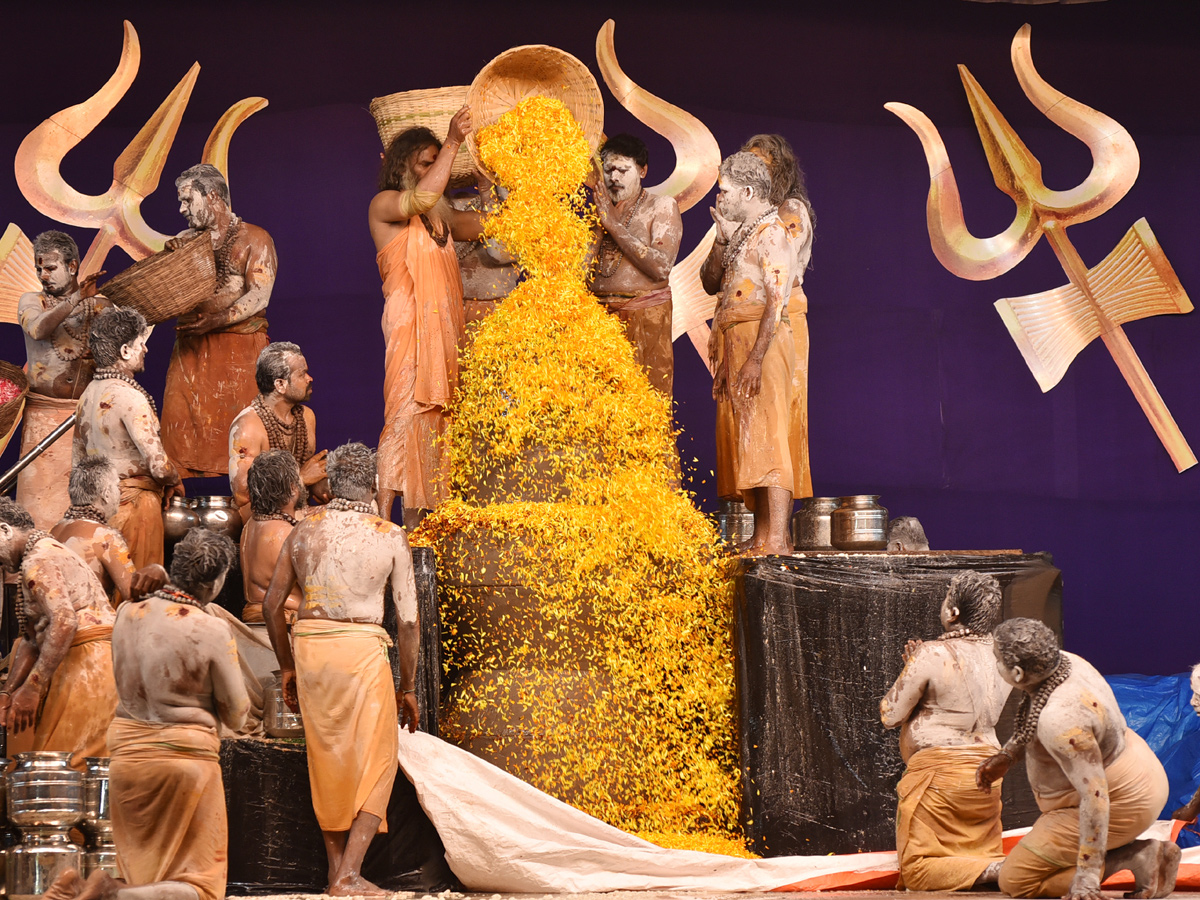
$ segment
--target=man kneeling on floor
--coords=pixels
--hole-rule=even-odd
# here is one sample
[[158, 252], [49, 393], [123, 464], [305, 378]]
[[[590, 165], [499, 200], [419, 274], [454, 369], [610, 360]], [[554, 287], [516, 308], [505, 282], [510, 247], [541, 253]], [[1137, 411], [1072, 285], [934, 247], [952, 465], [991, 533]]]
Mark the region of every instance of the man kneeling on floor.
[[1000, 753], [983, 762], [976, 775], [981, 788], [988, 789], [1019, 757], [1025, 756], [1028, 778], [1042, 815], [1007, 857], [998, 876], [1001, 890], [1015, 897], [1066, 897], [1075, 900], [1102, 900], [1102, 880], [1126, 868], [1133, 874], [1135, 890], [1126, 897], [1161, 898], [1173, 892], [1181, 851], [1174, 843], [1137, 839], [1156, 819], [1169, 796], [1168, 781], [1163, 767], [1142, 738], [1130, 730], [1107, 682], [1088, 662], [1075, 655], [1060, 651], [1053, 632], [1039, 621], [1017, 618], [1003, 623], [995, 631], [995, 651], [1000, 674], [1024, 694], [1013, 735]]
[[46, 900], [224, 900], [228, 867], [226, 810], [219, 758], [218, 720], [234, 730], [242, 727], [250, 706], [228, 625], [201, 610], [218, 595], [235, 555], [230, 539], [196, 527], [175, 547], [168, 585], [141, 600], [121, 605], [113, 631], [113, 659], [120, 704], [108, 734], [112, 819], [122, 883], [98, 869], [84, 884], [73, 869], [62, 873], [45, 893]]

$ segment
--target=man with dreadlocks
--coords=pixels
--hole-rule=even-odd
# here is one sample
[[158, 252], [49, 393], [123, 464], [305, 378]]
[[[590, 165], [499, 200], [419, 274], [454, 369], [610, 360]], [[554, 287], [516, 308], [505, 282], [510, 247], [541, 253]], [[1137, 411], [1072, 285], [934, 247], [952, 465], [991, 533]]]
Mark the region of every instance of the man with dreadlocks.
[[325, 471], [326, 450], [316, 452], [315, 413], [303, 403], [311, 398], [313, 380], [300, 347], [293, 342], [273, 342], [259, 354], [256, 366], [256, 382], [259, 392], [252, 404], [241, 411], [233, 421], [229, 433], [229, 474], [232, 494], [245, 523], [251, 516], [251, 505], [247, 487], [248, 473], [257, 456], [267, 450], [283, 450], [291, 454], [299, 467], [304, 490], [301, 505], [306, 502], [309, 489], [320, 503], [329, 500]]
[[451, 120], [444, 145], [425, 127], [410, 128], [395, 137], [383, 157], [378, 192], [369, 204], [368, 217], [385, 297], [382, 325], [386, 344], [385, 369], [385, 424], [379, 440], [379, 487], [376, 497], [380, 517], [389, 520], [396, 495], [402, 496], [405, 524], [414, 527], [423, 513], [448, 497], [448, 471], [438, 439], [445, 430], [446, 412], [458, 383], [458, 347], [464, 338], [463, 286], [453, 241], [477, 239], [482, 234], [479, 212], [453, 209], [444, 197], [456, 153], [471, 128], [470, 110], [464, 106]]
[[1039, 621], [1019, 618], [1004, 622], [995, 632], [995, 654], [999, 671], [1005, 680], [1024, 693], [1013, 735], [1001, 751], [981, 764], [976, 775], [979, 786], [986, 791], [1020, 758], [1025, 757], [1028, 778], [1042, 815], [1009, 855], [998, 874], [1001, 890], [1015, 897], [1068, 897], [1074, 900], [1102, 900], [1101, 881], [1126, 868], [1134, 874], [1134, 891], [1126, 896], [1141, 898], [1166, 897], [1173, 891], [1181, 853], [1175, 843], [1137, 839], [1155, 820], [1170, 794], [1164, 768], [1142, 738], [1128, 727], [1107, 681], [1082, 657], [1060, 651], [1053, 632]]
[[1000, 618], [1002, 597], [999, 583], [990, 575], [964, 571], [952, 577], [939, 614], [944, 632], [934, 641], [909, 641], [903, 653], [905, 667], [879, 706], [885, 728], [901, 727], [900, 752], [908, 768], [898, 785], [896, 844], [900, 870], [899, 887], [920, 891], [961, 890], [996, 881], [1003, 857], [1000, 792], [982, 793], [975, 784], [975, 769], [1000, 748], [994, 730], [1010, 690], [995, 668], [991, 634]]
[[17, 615], [20, 633], [7, 679], [0, 691], [0, 723], [8, 727], [8, 752], [55, 751], [72, 753], [71, 765], [82, 772], [87, 756], [105, 756], [105, 735], [118, 703], [113, 671], [111, 644], [114, 612], [96, 577], [81, 558], [36, 526], [25, 509], [6, 497], [0, 497], [0, 565], [19, 576]]
[[[252, 518], [242, 530], [240, 542], [245, 599], [241, 620], [251, 625], [264, 627], [263, 604], [282, 547], [296, 524], [295, 511], [302, 487], [301, 473], [292, 454], [285, 450], [271, 449], [257, 456], [250, 467], [246, 479]], [[294, 623], [302, 594], [297, 585], [289, 594], [285, 602], [287, 624]]]
[[167, 581], [168, 574], [161, 565], [154, 563], [135, 571], [124, 537], [107, 523], [119, 509], [120, 485], [111, 462], [102, 456], [84, 457], [71, 471], [69, 482], [70, 507], [50, 532], [53, 537], [82, 558], [99, 580], [106, 594], [113, 598], [115, 604], [158, 589]]

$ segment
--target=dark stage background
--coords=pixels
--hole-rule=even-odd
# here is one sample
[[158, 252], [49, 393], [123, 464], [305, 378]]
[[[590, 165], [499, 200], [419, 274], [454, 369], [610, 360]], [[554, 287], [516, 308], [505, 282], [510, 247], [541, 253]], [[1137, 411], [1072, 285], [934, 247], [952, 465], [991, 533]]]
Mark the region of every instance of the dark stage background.
[[[0, 159], [12, 160], [21, 138], [42, 119], [89, 96], [115, 70], [124, 16], [134, 21], [144, 55], [138, 80], [105, 123], [64, 160], [63, 173], [76, 189], [100, 195], [110, 186], [112, 162], [195, 59], [203, 68], [158, 191], [142, 205], [147, 222], [164, 233], [179, 230], [173, 176], [197, 160], [210, 127], [233, 101], [256, 94], [270, 100], [232, 139], [230, 177], [234, 211], [273, 234], [281, 262], [269, 313], [271, 338], [301, 343], [314, 373], [320, 445], [376, 440], [382, 423], [381, 291], [365, 217], [381, 148], [367, 106], [372, 97], [400, 90], [467, 84], [491, 57], [517, 43], [549, 43], [570, 51], [595, 70], [594, 36], [606, 18], [615, 18], [617, 55], [630, 77], [708, 123], [726, 154], [754, 131], [780, 131], [803, 158], [818, 219], [812, 269], [805, 280], [811, 306], [811, 448], [815, 487], [819, 494], [878, 493], [892, 513], [920, 516], [935, 549], [1017, 548], [1051, 552], [1064, 573], [1066, 645], [1108, 672], [1171, 673], [1196, 661], [1200, 467], [1178, 475], [1101, 343], [1086, 348], [1054, 391], [1042, 395], [992, 305], [995, 299], [1054, 288], [1067, 280], [1044, 242], [1014, 271], [991, 282], [969, 283], [946, 273], [932, 255], [925, 227], [926, 164], [915, 135], [881, 106], [889, 99], [911, 103], [931, 115], [947, 142], [973, 233], [993, 235], [1010, 222], [1013, 204], [993, 186], [954, 65], [965, 62], [1044, 164], [1046, 184], [1060, 190], [1081, 182], [1091, 166], [1086, 147], [1039, 116], [1020, 91], [1009, 61], [1009, 43], [1023, 21], [1033, 24], [1033, 58], [1044, 78], [1062, 91], [1113, 116], [1134, 135], [1141, 153], [1142, 173], [1125, 200], [1101, 218], [1070, 233], [1087, 264], [1098, 263], [1137, 218], [1146, 216], [1186, 288], [1200, 301], [1200, 228], [1193, 215], [1200, 189], [1200, 39], [1190, 3], [1109, 2], [1039, 6], [926, 0], [902, 3], [686, 3], [192, 4], [4, 4]], [[1133, 322], [1126, 330], [1186, 436], [1200, 449], [1200, 398], [1194, 389], [1200, 313]], [[705, 510], [715, 509], [712, 383], [685, 337], [677, 342], [676, 402], [690, 487]], [[31, 237], [55, 225], [27, 206], [9, 169], [0, 179], [0, 225], [14, 221]], [[161, 326], [152, 339], [145, 384], [160, 397], [173, 335]], [[709, 199], [685, 216], [685, 254], [707, 229]], [[673, 165], [669, 146], [654, 135], [649, 183], [661, 181]], [[647, 131], [624, 112], [603, 87], [610, 131]], [[23, 362], [21, 332], [14, 324], [0, 329], [0, 358]], [[114, 250], [106, 267], [113, 274], [127, 261]], [[72, 230], [84, 249], [92, 233]]]

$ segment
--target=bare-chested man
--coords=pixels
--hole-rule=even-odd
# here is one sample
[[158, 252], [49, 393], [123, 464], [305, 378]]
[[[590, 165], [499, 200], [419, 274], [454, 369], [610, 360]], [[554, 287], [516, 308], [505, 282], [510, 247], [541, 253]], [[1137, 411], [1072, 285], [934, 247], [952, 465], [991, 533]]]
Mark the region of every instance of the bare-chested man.
[[259, 354], [268, 343], [266, 310], [276, 277], [277, 261], [272, 239], [264, 229], [242, 221], [231, 212], [229, 188], [216, 167], [202, 163], [183, 172], [176, 181], [181, 211], [190, 227], [166, 245], [201, 232], [210, 235], [216, 256], [217, 277], [214, 295], [177, 321], [177, 338], [167, 374], [162, 419], [163, 444], [184, 477], [225, 475], [228, 471], [227, 444], [231, 422], [255, 397], [254, 371]]
[[240, 672], [238, 656], [225, 623], [202, 612], [220, 591], [236, 551], [227, 537], [196, 528], [177, 544], [173, 554], [170, 584], [141, 600], [121, 605], [113, 632], [113, 661], [121, 703], [108, 731], [113, 832], [123, 883], [98, 869], [84, 886], [73, 869], [60, 875], [45, 894], [46, 900], [99, 900], [224, 900], [228, 865], [227, 819], [219, 756], [218, 722], [235, 731], [242, 727], [250, 706]]
[[1011, 689], [996, 670], [991, 634], [1001, 615], [1002, 589], [992, 576], [965, 571], [952, 578], [939, 613], [944, 632], [937, 641], [909, 641], [904, 650], [905, 667], [879, 706], [885, 728], [901, 727], [900, 752], [908, 768], [897, 786], [898, 799], [896, 842], [902, 888], [921, 891], [964, 890], [997, 880], [1003, 856], [1000, 792], [980, 792], [974, 779], [977, 766], [1000, 749], [994, 729]]
[[117, 704], [110, 642], [115, 613], [95, 576], [81, 558], [44, 532], [36, 529], [27, 511], [7, 497], [0, 497], [0, 565], [19, 574], [18, 619], [21, 639], [16, 645], [9, 675], [0, 694], [0, 720], [8, 729], [8, 753], [45, 750], [72, 753], [72, 766], [82, 772], [87, 756], [105, 756], [105, 735]]
[[[264, 626], [263, 605], [282, 547], [296, 524], [295, 511], [302, 487], [299, 468], [289, 451], [272, 449], [258, 455], [249, 468], [247, 482], [252, 518], [242, 530], [240, 542], [245, 601], [242, 616], [244, 622], [257, 626]], [[285, 617], [289, 625], [294, 622], [302, 595], [300, 586], [296, 585], [285, 601]]]
[[259, 393], [251, 405], [241, 411], [233, 421], [228, 438], [230, 484], [234, 500], [246, 522], [251, 514], [246, 475], [256, 457], [268, 449], [284, 450], [293, 456], [298, 466], [305, 490], [301, 505], [306, 502], [309, 490], [320, 503], [330, 499], [325, 474], [326, 451], [315, 452], [315, 414], [302, 402], [311, 399], [313, 378], [309, 373], [307, 362], [299, 346], [290, 342], [275, 342], [264, 348], [257, 360], [255, 378]]
[[718, 453], [732, 453], [736, 490], [754, 515], [754, 533], [746, 552], [753, 555], [784, 554], [791, 552], [789, 526], [793, 503], [794, 473], [789, 431], [794, 361], [793, 335], [786, 313], [794, 253], [787, 231], [770, 199], [772, 186], [769, 169], [759, 156], [743, 151], [726, 158], [720, 169], [715, 216], [719, 240], [726, 243], [721, 305], [713, 322], [717, 355], [712, 396], [720, 402], [728, 398], [732, 408], [732, 441], [726, 446], [718, 445]]
[[[386, 811], [397, 768], [398, 735], [397, 718], [415, 732], [418, 718], [415, 685], [419, 635], [414, 574], [410, 550], [403, 529], [377, 517], [371, 500], [376, 484], [375, 454], [369, 448], [353, 442], [329, 453], [328, 474], [334, 500], [298, 524], [285, 542], [265, 604], [265, 616], [280, 668], [285, 701], [303, 714], [313, 805], [324, 838], [329, 861], [329, 893], [335, 895], [382, 895], [386, 892], [360, 877], [362, 859], [375, 833], [386, 831]], [[395, 688], [387, 656], [388, 636], [382, 627], [384, 590], [390, 583], [399, 626], [400, 688]], [[297, 582], [303, 589], [303, 600], [294, 630], [295, 658], [285, 627], [285, 601]]]
[[117, 603], [157, 590], [167, 581], [168, 574], [160, 564], [152, 564], [141, 570], [135, 570], [125, 540], [119, 531], [107, 524], [119, 509], [120, 485], [112, 464], [104, 456], [83, 457], [71, 471], [69, 485], [71, 505], [50, 533], [53, 537], [82, 558], [99, 580], [106, 594]]
[[591, 290], [623, 323], [639, 364], [645, 369], [652, 386], [669, 398], [673, 397], [672, 306], [668, 277], [677, 257], [682, 237], [682, 219], [675, 199], [657, 196], [644, 189], [642, 182], [647, 170], [648, 154], [645, 144], [638, 138], [624, 133], [610, 136], [600, 149], [604, 185], [593, 193], [601, 227]]
[[1039, 621], [1017, 618], [1005, 622], [995, 630], [995, 654], [1000, 674], [1011, 684], [1025, 693], [1013, 735], [1000, 753], [981, 764], [976, 778], [984, 790], [1004, 775], [1012, 763], [1024, 756], [1029, 780], [1042, 815], [1011, 852], [1000, 870], [1000, 889], [1015, 897], [1065, 897], [1074, 900], [1102, 900], [1101, 883], [1106, 877], [1128, 868], [1136, 882], [1131, 897], [1166, 897], [1173, 891], [1181, 853], [1176, 844], [1137, 838], [1156, 819], [1170, 793], [1164, 768], [1142, 738], [1129, 728], [1106, 680], [1080, 656], [1060, 651], [1053, 632]]
[[[475, 331], [517, 285], [520, 277], [520, 270], [515, 261], [499, 244], [480, 235], [479, 239], [456, 241], [455, 248], [462, 278], [465, 333], [464, 349], [470, 346]], [[491, 181], [481, 174], [477, 176], [478, 194], [450, 201], [455, 209], [487, 213], [494, 189]]]
[[162, 508], [176, 492], [182, 494], [181, 478], [163, 449], [155, 401], [133, 377], [144, 368], [148, 331], [144, 318], [136, 310], [124, 308], [105, 311], [93, 321], [90, 336], [97, 367], [93, 380], [78, 402], [73, 457], [76, 463], [89, 456], [103, 456], [111, 462], [120, 481], [120, 504], [116, 514], [109, 523], [123, 534], [136, 570], [164, 560]]
[[[21, 451], [22, 457], [75, 412], [76, 402], [90, 380], [94, 368], [88, 338], [91, 321], [99, 310], [112, 306], [102, 295], [87, 297], [77, 278], [80, 259], [76, 242], [63, 232], [49, 231], [38, 235], [33, 244], [36, 269], [44, 290], [24, 294], [18, 302], [18, 318], [25, 335], [29, 389], [23, 416]], [[67, 477], [71, 467], [72, 433], [70, 429], [19, 474], [16, 498], [29, 512], [40, 529], [51, 528], [68, 506]]]

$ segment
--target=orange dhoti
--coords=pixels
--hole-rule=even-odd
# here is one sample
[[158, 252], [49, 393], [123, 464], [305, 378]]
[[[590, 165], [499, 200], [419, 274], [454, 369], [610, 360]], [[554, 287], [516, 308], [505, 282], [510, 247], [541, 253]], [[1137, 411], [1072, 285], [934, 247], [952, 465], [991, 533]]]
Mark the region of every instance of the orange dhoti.
[[127, 545], [130, 558], [135, 569], [140, 569], [151, 564], [162, 564], [164, 560], [164, 534], [162, 512], [163, 488], [149, 476], [134, 476], [120, 480], [120, 507], [108, 524], [122, 533]]
[[[1055, 795], [1034, 794], [1042, 814], [1011, 852], [1000, 871], [1000, 889], [1014, 897], [1060, 897], [1065, 895], [1075, 875], [1080, 842], [1079, 821], [1079, 792], [1069, 790]], [[1168, 780], [1163, 766], [1143, 739], [1126, 727], [1124, 751], [1104, 770], [1109, 796], [1109, 827], [1106, 849], [1111, 850], [1135, 841], [1157, 818], [1169, 796]]]
[[641, 365], [654, 388], [669, 398], [673, 396], [672, 296], [670, 287], [637, 294], [597, 294], [608, 310], [616, 314], [623, 325], [634, 350], [635, 360]]
[[[16, 499], [31, 514], [37, 528], [49, 531], [59, 521], [69, 505], [68, 482], [71, 469], [74, 429], [70, 428], [18, 475]], [[74, 399], [61, 399], [47, 396], [30, 391], [27, 395], [22, 422], [20, 455], [24, 456], [76, 411], [78, 401]]]
[[30, 751], [72, 752], [72, 768], [83, 771], [86, 757], [106, 756], [106, 734], [118, 704], [118, 697], [113, 672], [111, 642], [112, 626], [105, 625], [79, 629], [67, 654], [55, 670], [35, 728], [8, 734], [8, 754]]
[[255, 316], [220, 331], [194, 336], [178, 335], [167, 372], [161, 419], [162, 442], [167, 456], [174, 462], [182, 477], [210, 477], [228, 474], [228, 436], [233, 419], [253, 401], [258, 392], [255, 377], [257, 358], [269, 342], [266, 318]]
[[978, 766], [998, 750], [994, 747], [983, 745], [921, 749], [909, 759], [906, 770], [897, 787], [898, 805], [896, 828], [896, 846], [900, 870], [898, 889], [917, 891], [949, 891], [969, 889], [990, 864], [1003, 861], [1000, 787], [998, 782], [989, 794], [979, 790], [974, 779]]
[[385, 423], [378, 445], [378, 471], [380, 488], [402, 494], [406, 508], [429, 509], [449, 496], [448, 467], [439, 440], [445, 429], [445, 410], [452, 400], [458, 379], [458, 347], [464, 336], [462, 284], [452, 239], [440, 248], [417, 217], [412, 219], [377, 255], [385, 299], [382, 327], [386, 342], [384, 397], [385, 401]]
[[304, 724], [313, 806], [321, 830], [328, 832], [347, 832], [360, 810], [380, 818], [379, 832], [387, 831], [387, 808], [398, 766], [398, 715], [393, 678], [386, 651], [391, 639], [380, 626], [327, 620], [302, 619], [293, 628], [298, 695]]
[[224, 900], [228, 870], [228, 834], [224, 792], [219, 759], [220, 742], [215, 729], [210, 726], [151, 723], [116, 717], [107, 733], [110, 763], [111, 818], [121, 877], [132, 887], [166, 881], [183, 883], [194, 887], [201, 900]]

